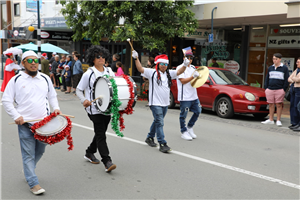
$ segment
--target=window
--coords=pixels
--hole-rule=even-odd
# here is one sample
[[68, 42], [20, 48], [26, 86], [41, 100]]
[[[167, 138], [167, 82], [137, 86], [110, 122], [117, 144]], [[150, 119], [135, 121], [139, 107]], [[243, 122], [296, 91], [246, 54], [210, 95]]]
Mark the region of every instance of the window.
[[20, 5], [21, 4], [18, 3], [14, 4], [14, 16], [20, 16]]

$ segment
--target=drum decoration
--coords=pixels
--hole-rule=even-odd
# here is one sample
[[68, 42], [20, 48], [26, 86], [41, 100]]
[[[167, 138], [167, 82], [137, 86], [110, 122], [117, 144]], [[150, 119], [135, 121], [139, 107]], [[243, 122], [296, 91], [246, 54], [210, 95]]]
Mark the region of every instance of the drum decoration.
[[122, 76], [126, 81], [129, 86], [130, 100], [128, 102], [126, 109], [122, 111], [119, 111], [120, 116], [119, 119], [120, 125], [120, 129], [122, 132], [125, 128], [123, 115], [124, 113], [128, 115], [133, 113], [133, 109], [132, 106], [134, 102], [134, 99], [135, 95], [133, 91], [134, 91], [133, 85], [132, 81], [130, 81], [128, 76], [124, 74]]
[[73, 150], [74, 146], [73, 145], [73, 140], [71, 134], [70, 134], [72, 126], [72, 123], [69, 117], [65, 116], [65, 117], [67, 120], [67, 126], [59, 133], [55, 135], [48, 136], [44, 136], [37, 134], [36, 129], [38, 129], [43, 126], [49, 122], [55, 117], [58, 115], [55, 113], [51, 113], [50, 115], [46, 117], [42, 120], [38, 122], [37, 122], [31, 126], [31, 130], [34, 134], [34, 138], [40, 141], [51, 145], [61, 141], [66, 137], [67, 137], [67, 144], [69, 145], [68, 150]]

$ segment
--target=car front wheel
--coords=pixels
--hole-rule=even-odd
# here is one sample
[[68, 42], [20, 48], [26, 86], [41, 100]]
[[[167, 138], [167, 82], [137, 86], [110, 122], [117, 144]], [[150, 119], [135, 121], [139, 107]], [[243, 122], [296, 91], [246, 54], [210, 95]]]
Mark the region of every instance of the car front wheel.
[[224, 118], [229, 118], [233, 117], [234, 114], [233, 107], [231, 100], [227, 97], [224, 97], [220, 98], [217, 102], [216, 107], [216, 111], [219, 117]]

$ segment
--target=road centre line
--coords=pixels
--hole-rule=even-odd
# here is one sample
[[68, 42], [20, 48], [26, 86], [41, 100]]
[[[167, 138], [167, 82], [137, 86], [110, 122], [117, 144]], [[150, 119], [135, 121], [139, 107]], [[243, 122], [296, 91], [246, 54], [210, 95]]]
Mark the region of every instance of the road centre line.
[[[184, 153], [178, 151], [172, 150], [171, 152], [174, 154], [178, 155], [195, 160], [205, 163], [209, 164], [223, 168], [237, 172], [265, 180], [283, 185], [289, 187], [294, 188], [300, 190], [300, 185], [299, 185], [285, 181], [267, 176], [253, 172], [239, 168], [232, 166], [224, 164], [210, 160], [199, 157]], [[139, 144], [144, 145], [148, 145], [144, 142], [140, 141], [130, 138], [126, 137], [122, 137], [121, 139], [122, 139], [133, 142]], [[72, 125], [93, 131], [95, 130], [93, 128], [82, 125], [76, 123], [72, 123]], [[120, 138], [117, 134], [106, 132], [107, 135]]]

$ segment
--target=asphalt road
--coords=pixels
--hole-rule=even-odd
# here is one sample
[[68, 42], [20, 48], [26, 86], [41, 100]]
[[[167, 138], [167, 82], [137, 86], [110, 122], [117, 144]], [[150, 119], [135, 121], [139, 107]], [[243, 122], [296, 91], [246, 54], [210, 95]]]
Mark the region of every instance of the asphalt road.
[[[179, 119], [179, 108], [170, 109], [167, 114], [164, 128], [167, 142], [173, 151], [167, 154], [161, 153], [158, 149], [147, 146], [144, 142], [153, 119], [150, 109], [145, 106], [146, 102], [138, 102], [133, 115], [125, 116], [125, 129], [123, 138], [117, 137], [109, 126], [107, 140], [112, 158], [117, 167], [112, 173], [106, 174], [102, 162], [98, 165], [88, 163], [83, 158], [85, 151], [93, 136], [92, 124], [89, 120], [79, 101], [76, 97], [58, 92], [61, 111], [66, 114], [74, 115], [72, 134], [74, 142], [74, 150], [68, 153], [66, 140], [51, 146], [47, 146], [45, 154], [39, 163], [36, 170], [41, 185], [47, 192], [38, 197], [31, 194], [22, 172], [22, 163], [17, 131], [17, 126], [7, 124], [12, 121], [1, 106], [1, 199], [8, 199], [286, 199], [299, 199], [300, 195], [299, 172], [299, 134], [287, 129], [290, 120], [286, 118], [282, 120], [285, 127], [279, 128], [274, 125], [263, 125], [251, 116], [239, 115], [230, 120], [217, 117], [214, 113], [207, 111], [202, 113], [194, 128], [198, 138], [192, 141], [185, 141], [180, 138]], [[99, 153], [95, 156], [100, 158]]]

